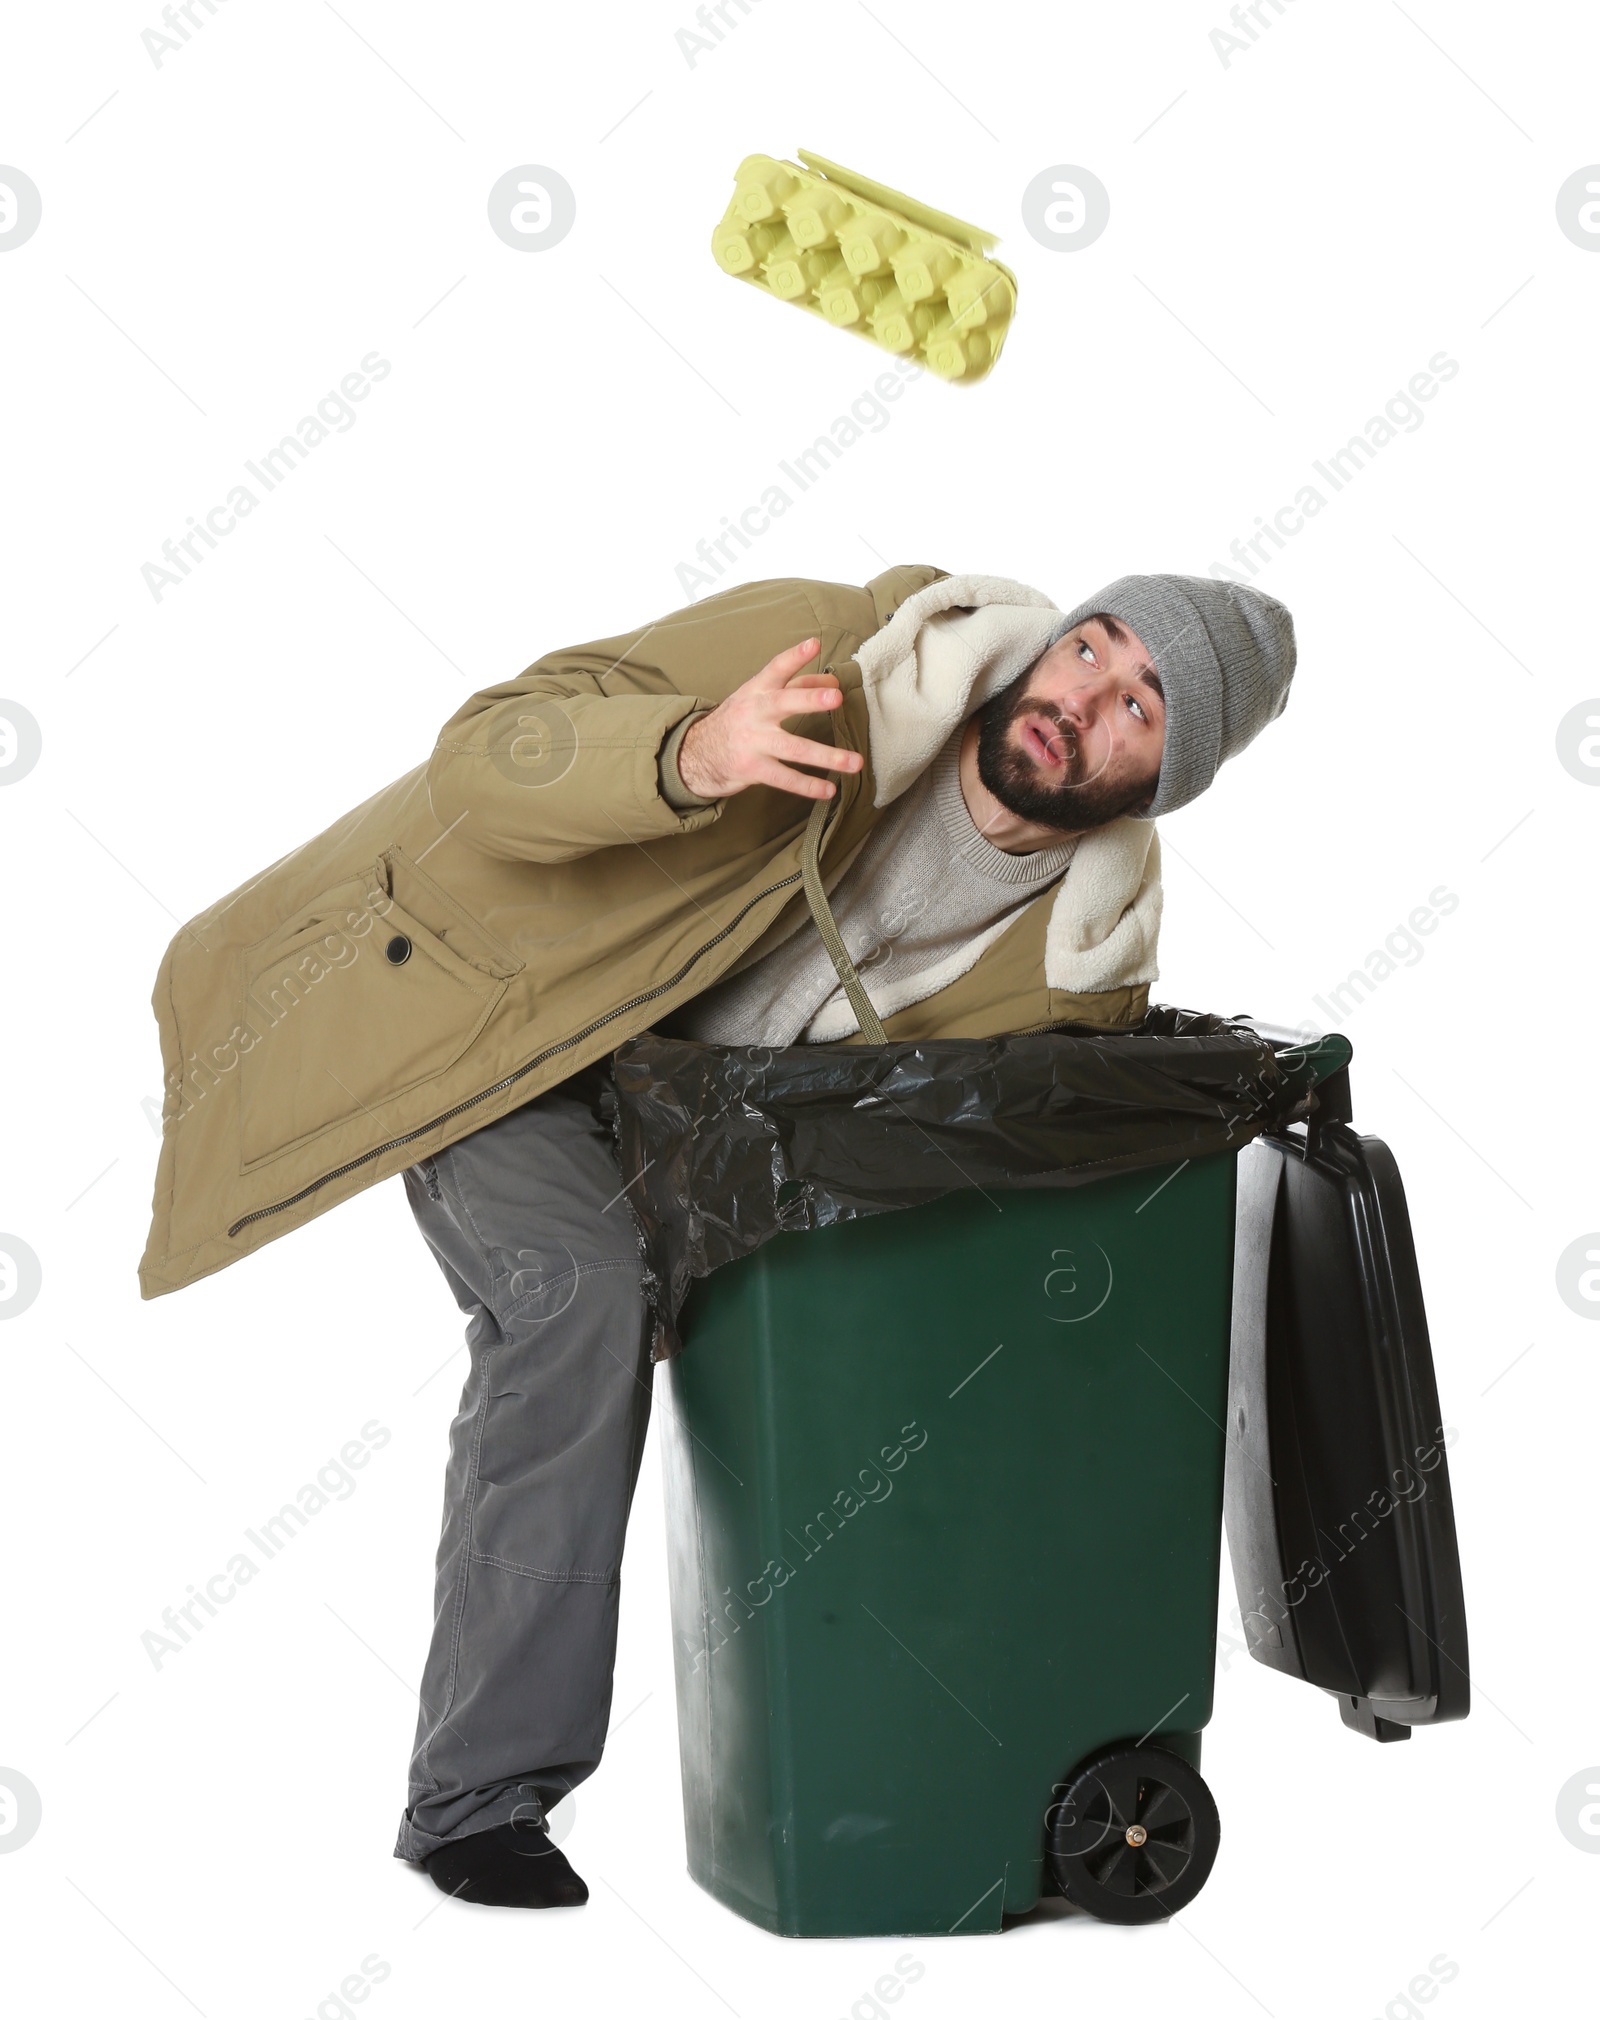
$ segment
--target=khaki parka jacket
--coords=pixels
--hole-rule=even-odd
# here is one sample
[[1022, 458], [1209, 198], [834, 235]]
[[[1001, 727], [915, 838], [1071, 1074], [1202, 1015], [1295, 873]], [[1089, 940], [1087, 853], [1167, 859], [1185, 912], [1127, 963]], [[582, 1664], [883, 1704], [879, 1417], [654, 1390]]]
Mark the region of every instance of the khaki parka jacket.
[[[763, 786], [682, 814], [658, 790], [662, 742], [691, 713], [713, 706], [785, 648], [816, 635], [846, 694], [842, 709], [790, 722], [798, 733], [863, 751], [864, 771], [841, 777], [821, 837], [819, 863], [831, 888], [876, 823], [866, 701], [853, 655], [910, 594], [943, 577], [935, 567], [893, 567], [862, 587], [789, 578], [739, 586], [621, 636], [549, 653], [516, 678], [476, 694], [446, 724], [430, 758], [185, 925], [166, 950], [153, 993], [165, 1071], [163, 1133], [141, 1289], [150, 1298], [200, 1279], [493, 1120], [646, 1029], [721, 976], [803, 896], [801, 858], [812, 802]], [[1046, 893], [950, 984], [884, 1021], [889, 1038], [996, 1035], [1073, 1022], [1118, 1029], [1144, 1015], [1148, 983], [1074, 995], [1045, 982]]]

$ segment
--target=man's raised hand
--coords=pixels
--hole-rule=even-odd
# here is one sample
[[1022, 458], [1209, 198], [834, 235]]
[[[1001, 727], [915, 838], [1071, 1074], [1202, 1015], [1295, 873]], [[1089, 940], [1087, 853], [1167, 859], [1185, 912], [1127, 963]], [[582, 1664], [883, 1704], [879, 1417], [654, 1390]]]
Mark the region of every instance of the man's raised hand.
[[722, 798], [762, 783], [811, 799], [827, 799], [836, 793], [835, 783], [792, 768], [804, 764], [846, 773], [862, 769], [862, 755], [792, 734], [782, 726], [789, 717], [842, 707], [843, 695], [832, 672], [802, 672], [821, 647], [813, 637], [780, 653], [709, 713], [692, 724], [679, 746], [678, 772], [686, 789], [704, 799]]

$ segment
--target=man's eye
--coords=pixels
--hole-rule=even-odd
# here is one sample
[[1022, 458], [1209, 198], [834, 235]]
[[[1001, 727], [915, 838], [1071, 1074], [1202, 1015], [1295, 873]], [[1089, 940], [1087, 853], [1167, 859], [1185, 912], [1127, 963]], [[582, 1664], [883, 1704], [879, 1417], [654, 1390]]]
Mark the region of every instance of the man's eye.
[[1092, 647], [1087, 640], [1081, 640], [1078, 649], [1080, 657], [1087, 659], [1090, 663], [1094, 663], [1094, 655]]
[[1141, 721], [1148, 721], [1149, 717], [1142, 704], [1136, 697], [1131, 695], [1126, 697], [1130, 707]]

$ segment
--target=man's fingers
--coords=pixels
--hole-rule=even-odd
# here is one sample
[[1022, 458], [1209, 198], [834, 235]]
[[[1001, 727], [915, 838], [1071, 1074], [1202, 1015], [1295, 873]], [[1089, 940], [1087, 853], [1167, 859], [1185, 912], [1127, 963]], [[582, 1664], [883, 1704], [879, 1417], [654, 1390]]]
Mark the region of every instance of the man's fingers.
[[830, 682], [809, 686], [794, 681], [761, 698], [761, 712], [770, 723], [777, 724], [794, 717], [836, 709], [843, 704], [843, 691]]
[[763, 765], [754, 783], [770, 785], [797, 795], [813, 799], [833, 797], [836, 789], [832, 782], [813, 778], [809, 774], [793, 770], [774, 761]]
[[781, 685], [806, 665], [820, 649], [820, 639], [812, 637], [777, 654], [754, 678], [767, 685]]
[[861, 768], [862, 760], [859, 753], [820, 743], [782, 731], [774, 740], [770, 748], [774, 756], [790, 763], [814, 765], [841, 772], [855, 772]]

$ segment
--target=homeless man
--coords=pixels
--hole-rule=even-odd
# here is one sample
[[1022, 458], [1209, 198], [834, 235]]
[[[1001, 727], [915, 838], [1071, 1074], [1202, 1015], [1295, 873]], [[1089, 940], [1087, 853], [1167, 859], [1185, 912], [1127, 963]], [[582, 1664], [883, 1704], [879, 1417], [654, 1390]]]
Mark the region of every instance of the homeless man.
[[737, 587], [627, 634], [547, 655], [518, 678], [476, 694], [444, 727], [431, 758], [193, 921], [171, 943], [155, 987], [168, 1097], [143, 1291], [152, 1297], [202, 1277], [394, 1172], [467, 1320], [470, 1367], [451, 1438], [431, 1644], [397, 1854], [467, 1901], [537, 1907], [582, 1902], [587, 1889], [545, 1831], [545, 1810], [598, 1766], [609, 1716], [624, 1531], [649, 1414], [652, 1347], [636, 1243], [605, 1118], [607, 1057], [647, 1027], [734, 1046], [861, 1041], [860, 1024], [802, 889], [808, 859], [888, 1038], [999, 1035], [1066, 1023], [1123, 1029], [1143, 1018], [1154, 976], [1161, 892], [1155, 818], [1187, 804], [1285, 706], [1296, 655], [1288, 611], [1253, 588], [1179, 576], [1126, 576], [1067, 613], [1021, 583], [894, 567], [862, 587], [793, 579]]

